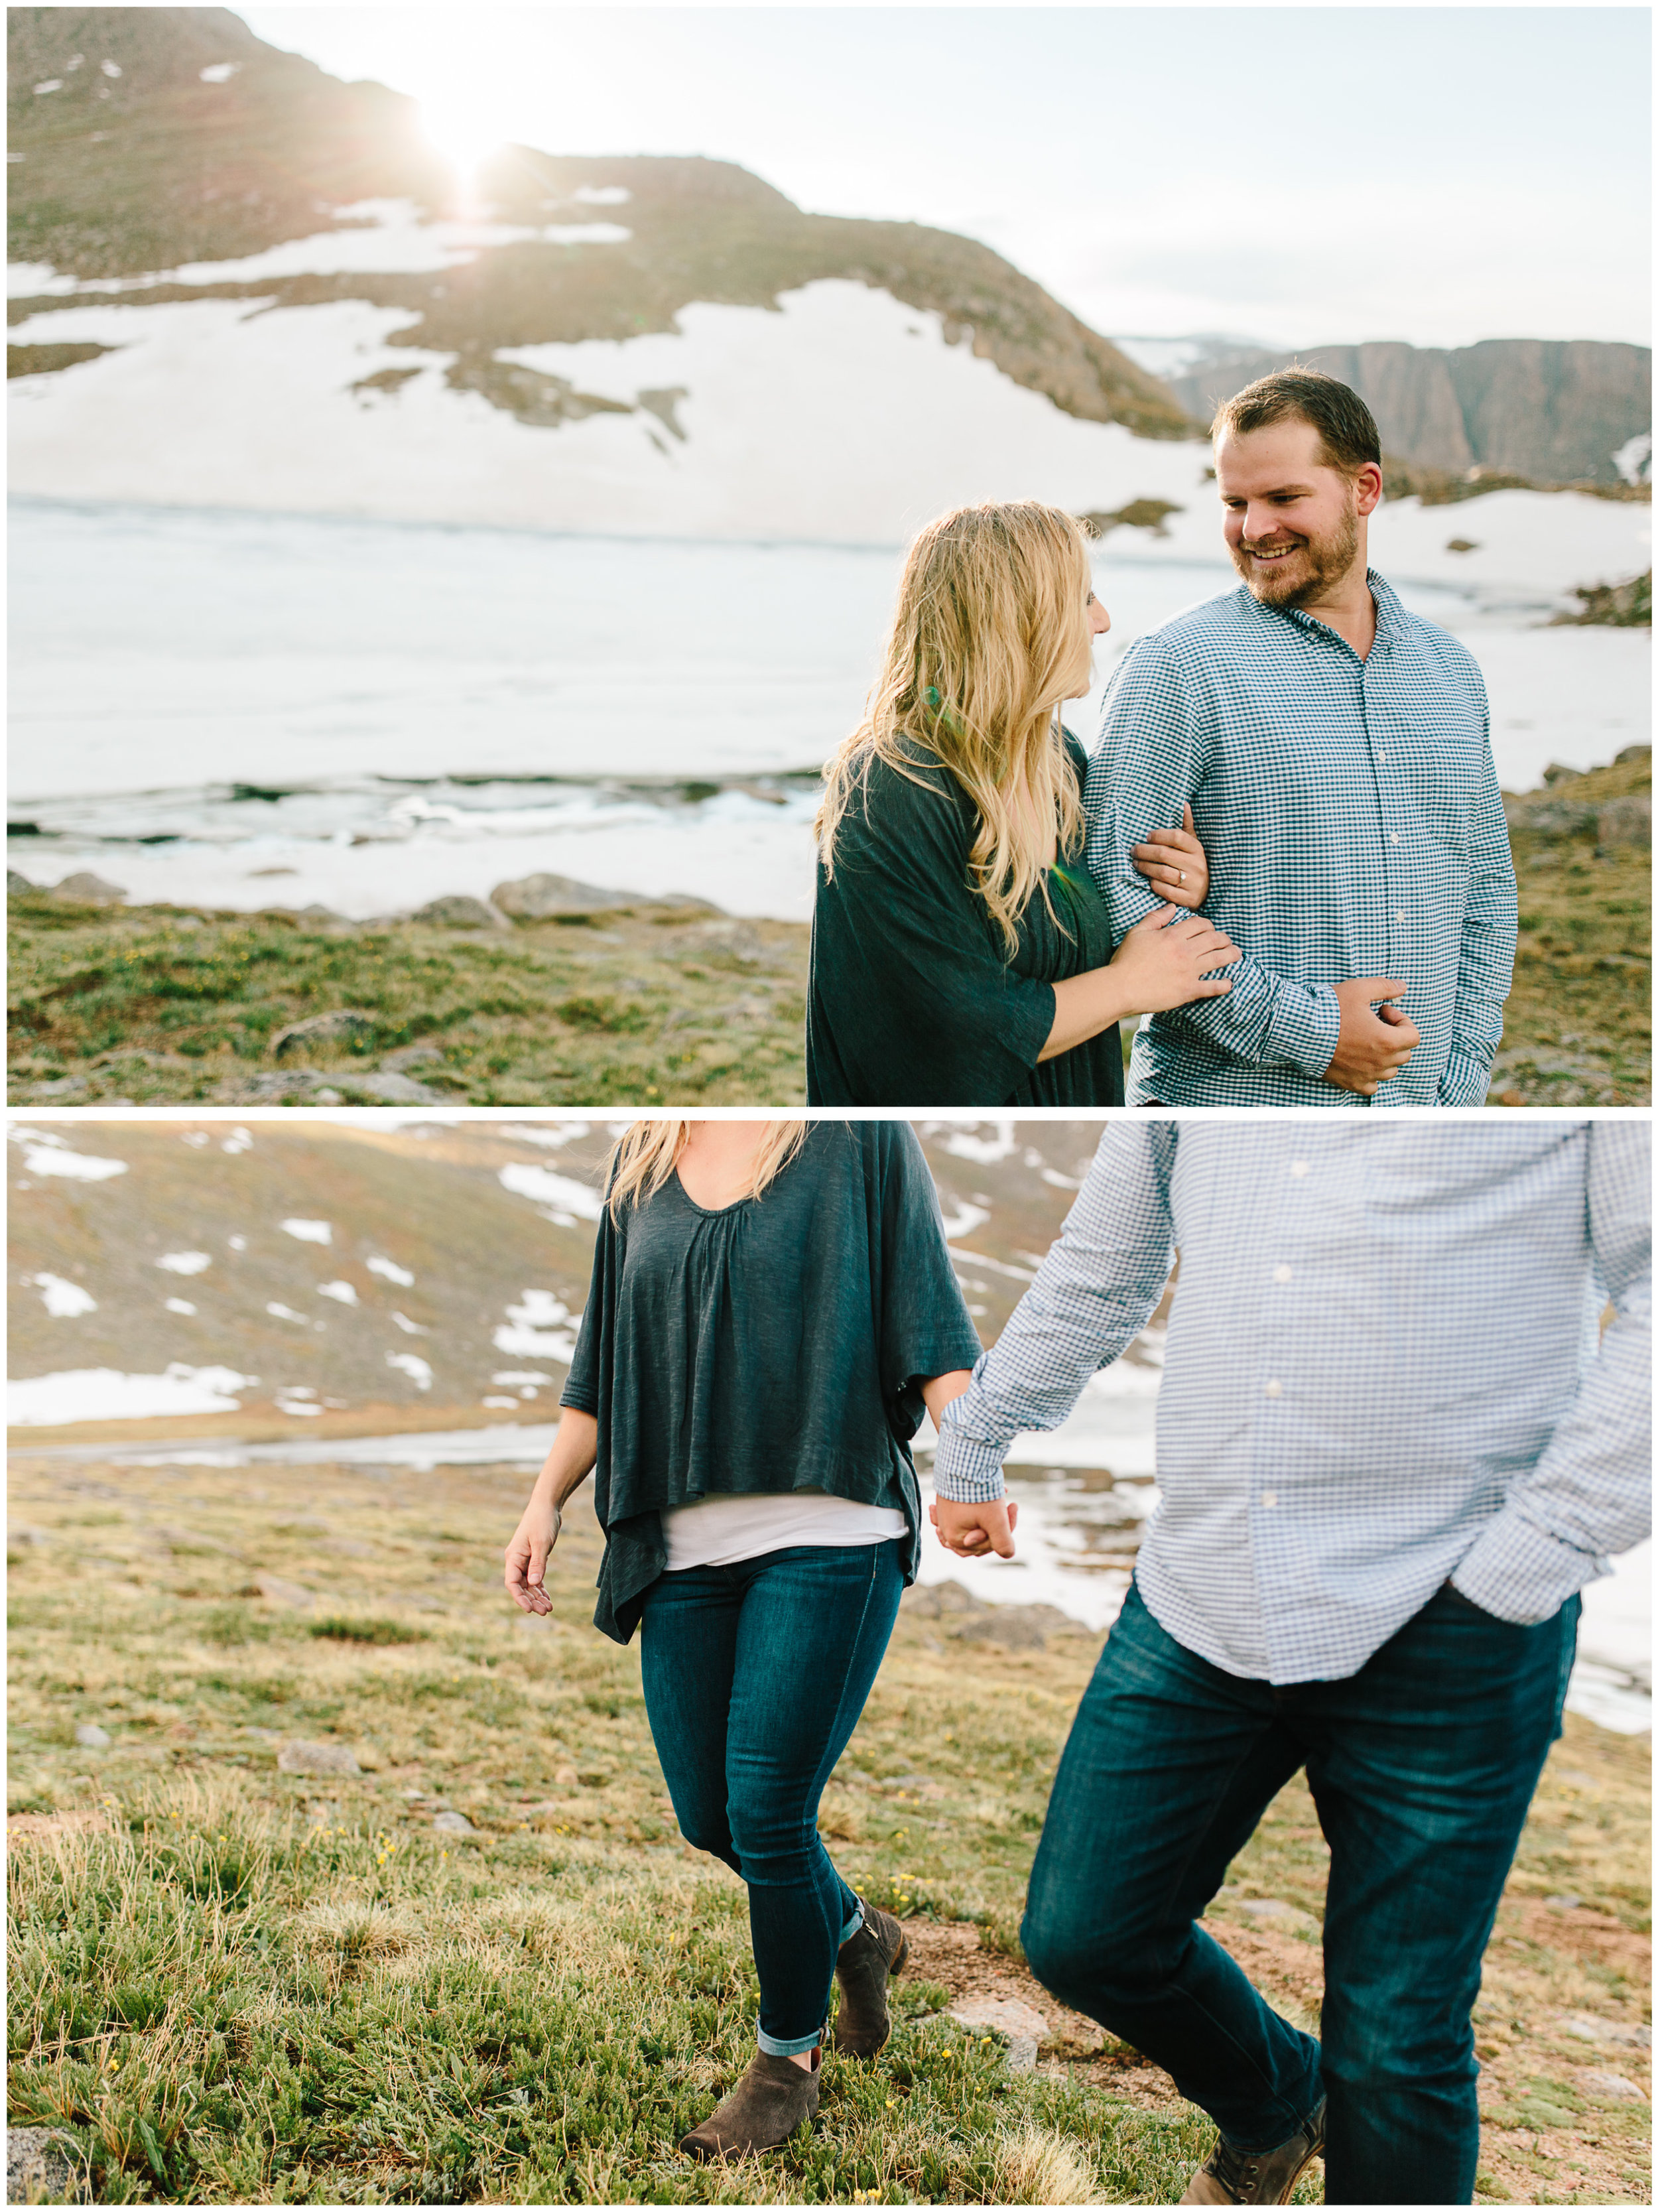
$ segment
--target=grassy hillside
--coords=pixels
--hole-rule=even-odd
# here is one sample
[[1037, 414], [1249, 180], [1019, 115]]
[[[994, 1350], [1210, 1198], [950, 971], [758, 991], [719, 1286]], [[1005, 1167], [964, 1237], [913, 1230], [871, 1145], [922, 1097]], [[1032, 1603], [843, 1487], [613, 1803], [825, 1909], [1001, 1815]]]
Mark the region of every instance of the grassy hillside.
[[1509, 801], [1510, 838], [1518, 882], [1521, 930], [1515, 975], [1490, 1096], [1496, 1103], [1536, 1105], [1643, 1105], [1651, 1103], [1651, 747], [1637, 745], [1611, 765], [1581, 775], [1560, 775], [1541, 792]]
[[[507, 1469], [386, 1477], [345, 1467], [144, 1469], [23, 1456], [11, 1489], [10, 2123], [59, 2128], [89, 2163], [100, 2201], [224, 2203], [1172, 2203], [1212, 2138], [1157, 2069], [1046, 1998], [1021, 1966], [1014, 1931], [1058, 1751], [1096, 1648], [1080, 1632], [1020, 1650], [953, 1638], [951, 1620], [908, 1604], [869, 1707], [826, 1796], [823, 1826], [849, 1880], [908, 1920], [915, 1962], [896, 1985], [897, 2033], [874, 2062], [827, 2061], [821, 2125], [735, 2172], [691, 2166], [672, 2147], [746, 2063], [757, 2009], [741, 1888], [677, 1838], [642, 1716], [636, 1661], [587, 1627], [597, 1533], [578, 1509], [560, 1552], [550, 1623], [525, 1626], [499, 1591], [499, 1556], [526, 1486]], [[1509, 1882], [1476, 2014], [1485, 2121], [1479, 2202], [1649, 2203], [1646, 2081], [1648, 1747], [1568, 1717]], [[1325, 1851], [1300, 1783], [1285, 1790], [1212, 1909], [1211, 1928], [1293, 2018], [1316, 2022]], [[1035, 2072], [1009, 2074], [1000, 2045], [938, 2015], [963, 1993], [1021, 1997], [1049, 2023]], [[351, 1752], [356, 1775], [294, 1772], [295, 1742]], [[250, 1595], [256, 1571], [313, 1594], [299, 1607]]]
[[[582, 1126], [556, 1147], [536, 1143], [510, 1123], [469, 1123], [390, 1131], [276, 1118], [246, 1125], [77, 1121], [16, 1128], [9, 1151], [10, 1372], [15, 1378], [97, 1369], [160, 1376], [172, 1364], [228, 1368], [257, 1381], [235, 1393], [239, 1411], [166, 1419], [165, 1434], [269, 1439], [552, 1419], [571, 1346], [557, 1322], [525, 1316], [556, 1302], [580, 1315], [590, 1277], [597, 1181], [613, 1131]], [[992, 1265], [965, 1267], [980, 1334], [993, 1341], [1041, 1252], [1054, 1240], [1098, 1137], [1092, 1124], [1023, 1123], [1005, 1157], [971, 1157], [951, 1146], [986, 1149], [971, 1126], [932, 1127], [923, 1138], [950, 1222], [972, 1224], [960, 1241]], [[94, 1302], [92, 1310], [53, 1314], [37, 1278], [51, 1276]], [[125, 1170], [94, 1178], [51, 1170], [59, 1153]], [[185, 1275], [156, 1264], [173, 1254], [195, 1254], [208, 1263]], [[295, 1237], [282, 1224], [326, 1223], [327, 1244]], [[71, 1434], [109, 1437], [132, 1431], [108, 1420]], [[412, 1352], [429, 1371], [425, 1380], [390, 1361]], [[310, 1392], [313, 1413], [292, 1413], [295, 1392]], [[547, 1379], [497, 1384], [500, 1373]]]

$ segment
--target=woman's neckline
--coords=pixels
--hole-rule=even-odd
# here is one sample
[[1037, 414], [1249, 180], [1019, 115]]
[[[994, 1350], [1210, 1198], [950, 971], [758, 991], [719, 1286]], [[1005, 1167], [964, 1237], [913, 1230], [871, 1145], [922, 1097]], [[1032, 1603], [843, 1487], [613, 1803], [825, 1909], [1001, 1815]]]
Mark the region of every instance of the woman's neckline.
[[673, 1180], [677, 1184], [683, 1200], [695, 1212], [707, 1218], [714, 1218], [732, 1212], [755, 1201], [757, 1194], [750, 1191], [721, 1206], [706, 1206], [693, 1197], [684, 1184], [677, 1165], [673, 1169]]

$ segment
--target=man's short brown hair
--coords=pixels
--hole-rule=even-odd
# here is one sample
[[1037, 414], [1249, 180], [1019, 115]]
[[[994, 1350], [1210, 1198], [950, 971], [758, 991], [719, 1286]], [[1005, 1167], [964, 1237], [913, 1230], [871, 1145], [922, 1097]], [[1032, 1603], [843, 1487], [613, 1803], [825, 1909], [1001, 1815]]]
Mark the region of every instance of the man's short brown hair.
[[1217, 444], [1225, 435], [1242, 436], [1284, 420], [1302, 420], [1319, 433], [1323, 464], [1351, 476], [1366, 464], [1382, 464], [1380, 434], [1371, 410], [1352, 389], [1331, 375], [1312, 369], [1292, 367], [1266, 374], [1219, 405], [1212, 427], [1212, 437]]

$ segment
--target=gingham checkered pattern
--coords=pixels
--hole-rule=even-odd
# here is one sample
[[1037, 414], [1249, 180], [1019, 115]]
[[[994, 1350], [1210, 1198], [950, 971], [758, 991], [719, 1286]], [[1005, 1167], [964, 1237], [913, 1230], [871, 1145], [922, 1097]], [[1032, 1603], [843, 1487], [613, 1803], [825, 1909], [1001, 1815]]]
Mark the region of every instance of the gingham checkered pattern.
[[[1175, 1105], [1479, 1105], [1484, 1100], [1511, 978], [1516, 934], [1516, 893], [1480, 674], [1470, 654], [1446, 632], [1406, 611], [1384, 580], [1370, 572], [1378, 630], [1368, 659], [1312, 616], [1261, 606], [1245, 588], [1205, 604], [1136, 642], [1120, 666], [1106, 700], [1101, 744], [1087, 778], [1088, 859], [1121, 936], [1157, 903], [1129, 855], [1156, 828], [1178, 823], [1187, 799], [1212, 867], [1206, 912], [1244, 951], [1230, 994], [1147, 1018], [1135, 1038], [1127, 1098]], [[1321, 1080], [1338, 1040], [1336, 982], [1370, 975], [1406, 983], [1405, 1009], [1423, 1036], [1405, 1069], [1369, 1100]]]
[[[1138, 1558], [1143, 1599], [1175, 1640], [1232, 1674], [1282, 1683], [1350, 1676], [1451, 1577], [1466, 1596], [1513, 1624], [1540, 1621], [1649, 1531], [1650, 1513], [1650, 1127], [1637, 1121], [1515, 1119], [1329, 1125], [1275, 1117], [1216, 1122], [1120, 1120], [1109, 1125], [1063, 1231], [966, 1393], [946, 1410], [934, 1472], [940, 1497], [981, 1500], [1001, 1495], [1000, 1462], [1015, 1435], [1063, 1421], [1093, 1371], [1119, 1356], [1157, 1306], [1177, 1246], [1181, 1262], [1157, 1418], [1158, 1504]], [[1599, 1311], [1609, 1296], [1618, 1316], [1595, 1349]]]

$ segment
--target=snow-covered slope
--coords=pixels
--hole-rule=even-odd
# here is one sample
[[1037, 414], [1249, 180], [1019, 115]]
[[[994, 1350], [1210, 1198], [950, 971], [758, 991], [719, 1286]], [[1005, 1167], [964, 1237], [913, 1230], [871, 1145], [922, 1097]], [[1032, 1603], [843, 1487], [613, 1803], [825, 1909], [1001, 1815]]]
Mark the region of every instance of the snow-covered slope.
[[[1219, 519], [1203, 444], [1135, 437], [1124, 425], [1078, 420], [947, 335], [944, 319], [859, 283], [829, 278], [781, 295], [778, 310], [700, 303], [681, 311], [678, 329], [623, 339], [499, 348], [498, 358], [567, 394], [565, 420], [526, 421], [448, 380], [449, 355], [388, 342], [409, 320], [404, 310], [346, 298], [295, 307], [262, 298], [57, 298], [13, 330], [15, 345], [100, 345], [109, 351], [12, 384], [11, 479], [14, 489], [50, 496], [501, 525], [620, 535], [895, 543], [944, 507], [988, 498], [1038, 497], [1080, 511], [1114, 511], [1138, 500], [1171, 505], [1160, 529], [1124, 534], [1139, 557], [1213, 558]], [[1647, 566], [1650, 510], [1584, 495], [1503, 491], [1448, 509], [1407, 501], [1386, 507], [1373, 529], [1377, 564], [1394, 572], [1546, 599]], [[386, 246], [406, 261], [428, 250], [404, 225], [387, 225]], [[433, 254], [496, 250], [448, 235], [428, 241]]]
[[[112, 349], [54, 373], [13, 380], [12, 487], [37, 495], [500, 524], [627, 534], [891, 542], [944, 507], [983, 498], [1036, 496], [1086, 510], [1151, 497], [1188, 507], [1200, 501], [1207, 449], [1199, 444], [1138, 439], [1121, 425], [1078, 421], [944, 335], [942, 319], [857, 283], [828, 279], [783, 295], [778, 311], [702, 303], [683, 310], [678, 333], [500, 349], [500, 359], [564, 381], [577, 393], [620, 404], [553, 425], [527, 422], [446, 380], [446, 356], [386, 343], [407, 313], [354, 300], [293, 307], [247, 300], [65, 301], [14, 328], [15, 344], [99, 344]], [[364, 384], [386, 371], [410, 373], [392, 389]]]

